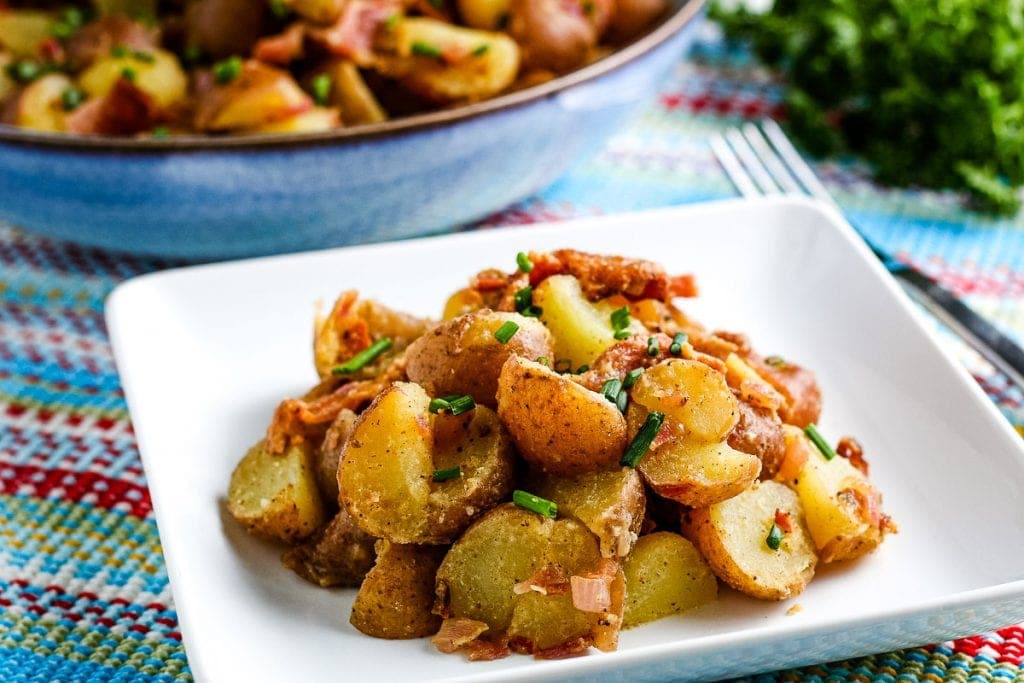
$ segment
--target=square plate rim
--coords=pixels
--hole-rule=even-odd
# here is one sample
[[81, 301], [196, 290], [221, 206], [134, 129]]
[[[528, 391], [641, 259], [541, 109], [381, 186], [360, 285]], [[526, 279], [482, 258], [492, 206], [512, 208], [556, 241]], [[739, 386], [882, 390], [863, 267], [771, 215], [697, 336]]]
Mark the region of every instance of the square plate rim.
[[[963, 366], [938, 341], [918, 309], [841, 214], [826, 202], [806, 197], [776, 196], [753, 198], [736, 198], [628, 212], [577, 217], [559, 221], [546, 221], [525, 226], [511, 225], [401, 240], [181, 266], [131, 277], [115, 285], [104, 302], [104, 319], [131, 421], [135, 425], [133, 381], [122, 376], [120, 367], [123, 351], [121, 312], [136, 290], [212, 271], [230, 273], [305, 259], [327, 260], [343, 252], [377, 256], [382, 252], [415, 250], [422, 244], [486, 242], [494, 236], [517, 232], [533, 234], [571, 230], [629, 220], [653, 221], [659, 217], [724, 212], [757, 203], [767, 211], [801, 208], [818, 214], [819, 229], [836, 231], [887, 290], [924, 339], [939, 355], [986, 417], [1016, 451], [1017, 458], [1024, 467], [1024, 442]], [[659, 661], [726, 644], [737, 648], [815, 633], [825, 636], [853, 628], [937, 613], [945, 609], [965, 609], [1024, 596], [1024, 578], [938, 596], [910, 606], [897, 607], [832, 620], [757, 627], [745, 631], [715, 634], [671, 642], [650, 644], [614, 653], [616, 669]], [[522, 667], [444, 677], [445, 682], [488, 681], [555, 680], [564, 675], [595, 673], [610, 662], [604, 656], [545, 662], [544, 670]], [[197, 682], [209, 680], [205, 664], [209, 649], [190, 638], [190, 611], [176, 598], [175, 607], [190, 667]], [[161, 502], [162, 492], [147, 479], [153, 506], [153, 519], [159, 531], [174, 508]], [[176, 555], [162, 546], [170, 589], [174, 593], [174, 579], [188, 569], [178, 564]], [[141, 429], [134, 432], [144, 470], [150, 462]]]

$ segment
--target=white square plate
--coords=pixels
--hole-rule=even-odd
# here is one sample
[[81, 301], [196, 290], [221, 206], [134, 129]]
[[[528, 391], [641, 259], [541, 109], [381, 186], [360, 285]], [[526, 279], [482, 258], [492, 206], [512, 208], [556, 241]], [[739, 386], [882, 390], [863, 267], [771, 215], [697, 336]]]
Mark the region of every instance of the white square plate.
[[[107, 303], [109, 328], [147, 474], [192, 671], [201, 681], [502, 680], [710, 678], [819, 662], [967, 635], [1024, 620], [1024, 457], [1020, 440], [967, 374], [942, 354], [896, 286], [837, 214], [810, 202], [778, 199], [724, 203], [189, 268], [139, 277], [118, 287]], [[684, 307], [711, 325], [750, 333], [758, 349], [791, 357], [816, 371], [825, 393], [823, 429], [827, 435], [856, 434], [864, 444], [887, 508], [902, 528], [878, 552], [852, 565], [822, 570], [798, 601], [803, 611], [788, 617], [789, 603], [762, 603], [723, 589], [722, 599], [705, 609], [624, 632], [619, 652], [540, 663], [522, 655], [484, 664], [438, 654], [427, 640], [385, 641], [362, 636], [347, 623], [353, 591], [326, 591], [307, 584], [279, 564], [280, 549], [247, 536], [224, 511], [224, 497], [231, 470], [245, 449], [260, 437], [278, 400], [314, 384], [310, 345], [313, 305], [353, 286], [389, 305], [424, 315], [438, 315], [445, 296], [485, 266], [513, 267], [516, 251], [561, 247], [652, 258], [675, 272], [696, 272], [703, 296]]]

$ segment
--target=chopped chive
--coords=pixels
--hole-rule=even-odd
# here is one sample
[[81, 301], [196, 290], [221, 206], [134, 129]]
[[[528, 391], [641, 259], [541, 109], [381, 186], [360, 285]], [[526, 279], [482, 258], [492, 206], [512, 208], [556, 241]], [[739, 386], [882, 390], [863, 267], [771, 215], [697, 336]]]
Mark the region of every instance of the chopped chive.
[[213, 72], [216, 82], [220, 84], [226, 84], [236, 79], [242, 73], [243, 63], [241, 57], [236, 55], [217, 62], [213, 66]]
[[677, 356], [681, 354], [683, 344], [687, 342], [688, 336], [684, 333], [676, 333], [673, 338], [673, 341], [669, 348], [670, 353]]
[[121, 77], [129, 81], [135, 81], [137, 76], [137, 72], [134, 68], [130, 67], [124, 67], [121, 72]]
[[573, 364], [571, 359], [556, 359], [554, 366], [554, 370], [559, 373], [568, 373], [572, 371]]
[[449, 410], [451, 415], [456, 416], [474, 409], [476, 405], [472, 396], [468, 395], [463, 396], [445, 397], [449, 405]]
[[628, 404], [629, 395], [626, 390], [622, 388], [619, 392], [614, 402], [621, 413], [625, 414]]
[[123, 45], [119, 44], [111, 47], [110, 52], [111, 56], [118, 58], [123, 58], [128, 56], [129, 52], [128, 48]]
[[660, 351], [660, 346], [658, 340], [654, 337], [649, 337], [648, 342], [647, 354], [651, 357], [655, 357], [659, 355]]
[[135, 60], [140, 61], [146, 63], [151, 63], [155, 62], [155, 58], [153, 54], [148, 52], [142, 51], [134, 51], [130, 54]]
[[421, 41], [414, 41], [411, 46], [411, 53], [415, 55], [437, 58], [441, 58], [443, 53], [437, 46]]
[[623, 340], [631, 337], [633, 333], [629, 329], [616, 330], [613, 335], [616, 340]]
[[635, 467], [647, 452], [661, 428], [665, 417], [663, 413], [657, 412], [650, 412], [642, 426], [625, 451], [620, 461], [620, 465]]
[[452, 467], [443, 469], [435, 470], [431, 479], [435, 482], [444, 482], [453, 479], [460, 478], [462, 474], [461, 470], [461, 466]]
[[519, 252], [516, 257], [516, 261], [519, 269], [524, 273], [529, 273], [533, 270], [533, 265], [528, 256], [525, 252]]
[[513, 493], [513, 500], [514, 504], [520, 507], [555, 520], [557, 516], [558, 508], [557, 504], [551, 501], [521, 490], [515, 490]]
[[588, 371], [590, 369], [589, 365], [585, 364], [579, 367], [575, 372], [575, 374], [583, 374]]
[[5, 70], [8, 76], [20, 83], [28, 83], [33, 81], [41, 75], [42, 71], [41, 67], [37, 64], [30, 61], [24, 60], [8, 64]]
[[490, 44], [485, 43], [476, 47], [471, 53], [473, 56], [478, 57], [485, 55], [490, 49]]
[[609, 401], [613, 403], [616, 403], [618, 395], [622, 391], [623, 385], [622, 381], [616, 378], [613, 378], [606, 381], [602, 386], [600, 393]]
[[443, 398], [438, 397], [431, 400], [428, 407], [429, 413], [436, 414], [445, 410], [449, 410], [451, 406], [449, 402]]
[[784, 367], [787, 363], [785, 359], [780, 356], [776, 355], [771, 355], [764, 359], [765, 363], [770, 366], [779, 368]]
[[289, 15], [289, 9], [283, 0], [268, 0], [268, 5], [271, 12], [274, 17], [279, 20], [284, 19]]
[[160, 125], [154, 128], [151, 133], [151, 137], [156, 138], [168, 138], [170, 135], [170, 131], [168, 127]]
[[780, 549], [784, 534], [784, 533], [777, 524], [773, 523], [768, 535], [766, 538], [766, 543], [769, 548], [776, 551]]
[[543, 313], [543, 308], [536, 306], [532, 305], [527, 308], [520, 313], [526, 317], [531, 317], [540, 318]]
[[810, 423], [805, 427], [804, 431], [807, 436], [819, 450], [824, 458], [829, 461], [836, 457], [836, 453], [820, 433], [814, 423]]
[[320, 106], [325, 106], [329, 101], [332, 85], [330, 77], [326, 74], [319, 74], [311, 80], [311, 86], [314, 102]]
[[586, 15], [590, 15], [594, 13], [595, 8], [595, 4], [590, 0], [586, 0], [582, 5], [582, 9]]
[[363, 368], [392, 347], [393, 343], [390, 338], [381, 338], [365, 349], [332, 370], [332, 374], [337, 375], [353, 373]]
[[610, 316], [610, 320], [613, 330], [617, 331], [627, 329], [630, 324], [630, 311], [628, 306], [624, 306], [613, 311]]
[[506, 344], [516, 333], [519, 329], [519, 325], [512, 321], [505, 321], [494, 333], [494, 337], [502, 344]]
[[61, 97], [62, 106], [65, 111], [71, 111], [77, 108], [85, 100], [85, 95], [82, 90], [74, 87], [69, 87], [62, 92]]
[[628, 390], [633, 387], [643, 372], [643, 368], [636, 368], [628, 373], [623, 381], [623, 388]]
[[200, 61], [203, 57], [203, 52], [201, 48], [195, 45], [188, 45], [183, 49], [182, 56], [183, 60], [188, 64], [193, 64]]
[[389, 15], [386, 19], [384, 23], [386, 29], [390, 31], [395, 29], [401, 19], [401, 14], [396, 12]]
[[517, 291], [514, 296], [514, 302], [516, 311], [522, 314], [531, 307], [532, 303], [533, 288], [529, 285]]
[[550, 363], [549, 360], [546, 356], [542, 356], [537, 358], [535, 362], [539, 363], [546, 366], [550, 367]]

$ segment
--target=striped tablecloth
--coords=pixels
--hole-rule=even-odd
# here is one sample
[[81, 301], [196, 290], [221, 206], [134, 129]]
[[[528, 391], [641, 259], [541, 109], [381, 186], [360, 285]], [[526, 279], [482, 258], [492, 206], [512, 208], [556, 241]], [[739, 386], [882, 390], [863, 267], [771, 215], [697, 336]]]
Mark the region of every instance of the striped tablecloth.
[[[48, 241], [0, 223], [0, 681], [191, 681], [145, 479], [102, 318], [104, 298], [120, 280], [170, 264]], [[711, 26], [690, 59], [680, 63], [648, 106], [596, 157], [535, 198], [484, 221], [484, 227], [662, 206], [732, 196], [734, 192], [706, 146], [709, 135], [746, 118], [782, 114], [778, 79], [752, 62], [747, 51], [724, 45]], [[828, 160], [817, 167], [842, 205], [879, 245], [928, 271], [1018, 338], [1024, 337], [1024, 219], [995, 221], [964, 211], [955, 195], [879, 188], [870, 182], [864, 168], [849, 160]], [[1024, 628], [1010, 625], [1000, 631], [926, 647], [761, 676], [758, 680], [935, 680], [1024, 681]], [[1024, 425], [1023, 397], [987, 364], [939, 331], [1018, 430]]]

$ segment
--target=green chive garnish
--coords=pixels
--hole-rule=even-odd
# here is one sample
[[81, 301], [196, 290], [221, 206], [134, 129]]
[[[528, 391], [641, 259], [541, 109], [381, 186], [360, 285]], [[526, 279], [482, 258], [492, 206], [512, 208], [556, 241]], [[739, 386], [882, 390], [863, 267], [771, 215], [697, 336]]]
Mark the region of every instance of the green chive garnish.
[[640, 429], [625, 451], [620, 461], [621, 465], [635, 468], [638, 463], [647, 452], [661, 428], [665, 417], [663, 413], [657, 412], [650, 412]]
[[684, 333], [678, 333], [674, 335], [672, 343], [669, 350], [671, 354], [679, 356], [682, 350], [682, 344], [687, 343], [688, 336]]
[[365, 349], [332, 370], [332, 374], [337, 375], [353, 373], [363, 368], [392, 347], [393, 343], [390, 338], [381, 338]]
[[33, 81], [41, 75], [42, 71], [41, 67], [35, 63], [30, 61], [25, 60], [9, 64], [6, 68], [6, 72], [11, 78], [20, 83], [28, 83]]
[[203, 58], [203, 52], [197, 45], [188, 45], [183, 49], [182, 56], [184, 61], [189, 64], [193, 64], [199, 61]]
[[548, 358], [544, 356], [542, 356], [537, 358], [535, 362], [542, 364], [542, 365], [550, 367], [550, 363]]
[[451, 415], [456, 416], [474, 409], [476, 405], [472, 396], [468, 395], [446, 397]]
[[473, 50], [471, 54], [476, 57], [479, 57], [484, 55], [489, 51], [490, 45], [485, 43], [480, 45]]
[[502, 344], [506, 344], [516, 333], [519, 329], [519, 325], [512, 321], [505, 321], [494, 333], [495, 338]]
[[643, 372], [643, 368], [636, 368], [628, 373], [623, 381], [623, 388], [628, 390], [633, 387]]
[[779, 550], [784, 536], [784, 533], [777, 524], [773, 523], [768, 535], [766, 539], [766, 543], [769, 548], [775, 551]]
[[153, 129], [151, 133], [151, 137], [156, 138], [166, 138], [170, 136], [170, 129], [166, 126], [158, 126]]
[[780, 356], [776, 355], [771, 355], [764, 359], [765, 363], [770, 366], [779, 368], [783, 367], [787, 364], [784, 358]]
[[632, 332], [627, 329], [615, 331], [613, 336], [617, 340], [623, 340], [628, 338], [632, 336]]
[[388, 16], [384, 23], [386, 29], [390, 31], [395, 29], [401, 19], [401, 14], [396, 12]]
[[820, 433], [814, 423], [810, 423], [805, 427], [804, 431], [807, 436], [819, 450], [824, 458], [829, 461], [836, 457], [836, 453]]
[[516, 257], [516, 261], [519, 269], [524, 273], [529, 273], [533, 270], [533, 265], [528, 256], [525, 252], [519, 252]]
[[630, 311], [627, 305], [613, 311], [610, 316], [611, 326], [616, 330], [623, 329], [629, 326], [630, 322]]
[[428, 407], [429, 413], [436, 414], [444, 410], [450, 409], [450, 404], [446, 399], [438, 397], [431, 400]]
[[119, 58], [123, 58], [128, 56], [129, 51], [127, 47], [119, 44], [114, 46], [110, 49], [110, 53], [112, 57]]
[[62, 92], [61, 97], [62, 106], [65, 111], [71, 111], [77, 108], [85, 99], [85, 94], [80, 89], [73, 87], [69, 87]]
[[515, 490], [513, 493], [513, 500], [514, 504], [520, 507], [544, 516], [554, 519], [557, 517], [558, 505], [552, 501], [540, 497], [522, 490]]
[[660, 346], [658, 340], [654, 337], [650, 337], [648, 340], [648, 345], [647, 352], [648, 356], [655, 357], [659, 355], [660, 351]]
[[554, 367], [555, 371], [562, 374], [571, 372], [573, 364], [571, 359], [556, 359]]
[[277, 20], [285, 19], [289, 13], [289, 9], [283, 0], [268, 0], [268, 4], [272, 14]]
[[213, 72], [216, 82], [220, 84], [226, 84], [236, 79], [242, 73], [243, 63], [241, 57], [235, 55], [215, 63], [213, 66]]
[[589, 365], [585, 364], [579, 367], [575, 372], [575, 374], [582, 374], [590, 370]]
[[411, 46], [411, 53], [415, 55], [436, 58], [442, 58], [442, 51], [437, 46], [421, 41], [414, 41]]
[[325, 106], [329, 101], [332, 85], [330, 77], [326, 74], [319, 74], [312, 79], [311, 86], [314, 102], [320, 106]]
[[600, 393], [608, 400], [613, 403], [616, 403], [617, 398], [623, 387], [623, 382], [615, 377], [606, 381], [602, 386]]
[[522, 313], [531, 307], [533, 290], [531, 286], [527, 286], [515, 292], [514, 299], [515, 308], [517, 312]]
[[620, 411], [621, 413], [625, 414], [628, 404], [629, 395], [625, 389], [621, 389], [617, 395], [615, 401], [616, 406]]
[[130, 67], [125, 67], [121, 72], [121, 77], [129, 81], [135, 81], [137, 76], [137, 72], [134, 68]]
[[140, 51], [134, 51], [130, 54], [135, 60], [140, 61], [146, 63], [155, 63], [155, 58], [153, 54], [148, 52]]
[[432, 477], [434, 482], [442, 482], [461, 477], [461, 465], [449, 468], [435, 470]]

